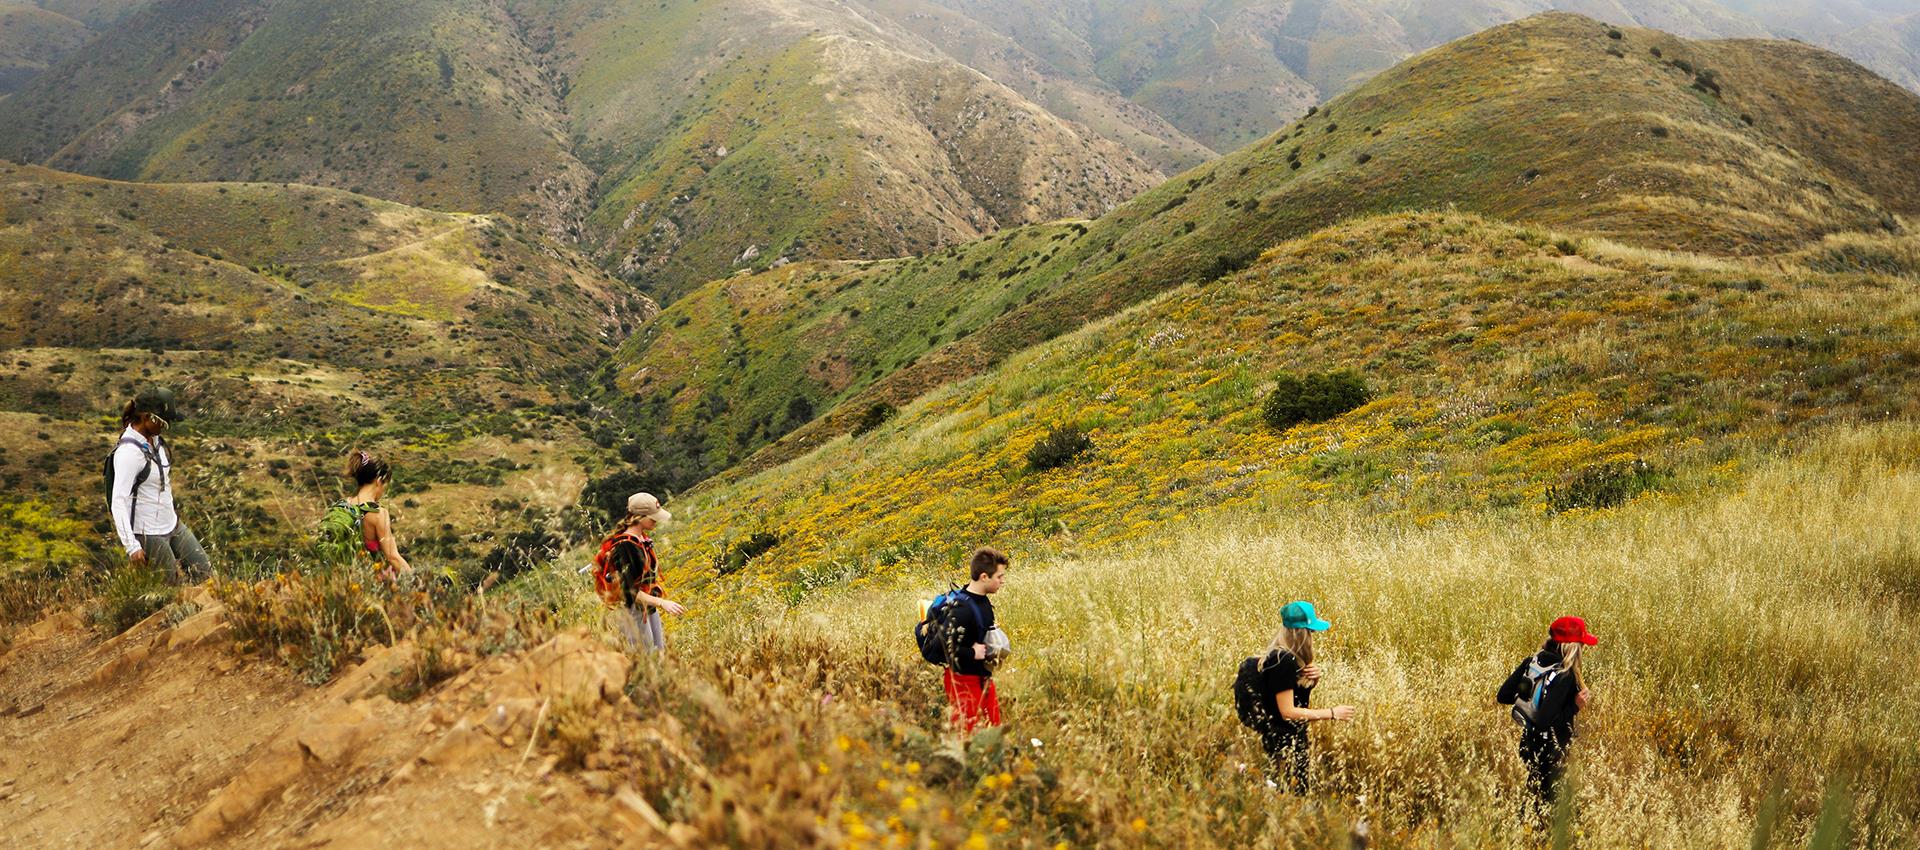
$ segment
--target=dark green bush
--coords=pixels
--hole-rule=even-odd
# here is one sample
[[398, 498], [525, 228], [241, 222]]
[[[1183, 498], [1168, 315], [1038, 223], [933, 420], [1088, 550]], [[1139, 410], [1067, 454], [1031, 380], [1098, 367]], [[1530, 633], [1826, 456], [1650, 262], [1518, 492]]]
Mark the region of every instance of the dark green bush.
[[1075, 425], [1053, 427], [1046, 436], [1029, 449], [1026, 455], [1030, 468], [1035, 471], [1045, 471], [1069, 465], [1092, 448], [1092, 440], [1085, 430]]
[[1204, 269], [1200, 279], [1207, 281], [1214, 281], [1245, 269], [1253, 264], [1259, 258], [1259, 250], [1249, 250], [1236, 253], [1223, 253], [1215, 256]]
[[1302, 374], [1282, 373], [1277, 376], [1275, 389], [1268, 395], [1263, 408], [1263, 417], [1268, 425], [1278, 430], [1285, 430], [1299, 424], [1326, 421], [1364, 405], [1372, 397], [1362, 376], [1350, 370]]
[[1645, 460], [1634, 459], [1595, 464], [1580, 469], [1560, 484], [1549, 488], [1547, 495], [1549, 506], [1554, 512], [1563, 512], [1580, 508], [1605, 509], [1617, 506], [1638, 494], [1653, 488], [1660, 477]]
[[763, 531], [754, 533], [745, 539], [729, 545], [722, 554], [715, 558], [715, 569], [721, 575], [727, 575], [739, 571], [750, 561], [777, 546], [783, 539], [778, 533]]
[[882, 401], [874, 403], [865, 410], [852, 430], [852, 434], [857, 437], [862, 436], [874, 430], [897, 414], [897, 408], [886, 402]]

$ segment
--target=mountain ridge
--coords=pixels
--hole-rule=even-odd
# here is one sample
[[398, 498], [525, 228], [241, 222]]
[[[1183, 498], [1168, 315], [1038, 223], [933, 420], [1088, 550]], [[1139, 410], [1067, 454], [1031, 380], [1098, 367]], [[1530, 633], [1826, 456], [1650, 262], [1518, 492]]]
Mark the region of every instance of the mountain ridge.
[[[1188, 281], [1228, 274], [1271, 245], [1354, 216], [1452, 205], [1486, 215], [1572, 229], [1651, 247], [1730, 253], [1784, 253], [1833, 231], [1895, 228], [1917, 209], [1909, 192], [1920, 164], [1897, 140], [1920, 130], [1920, 99], [1822, 51], [1784, 43], [1693, 42], [1643, 30], [1618, 31], [1579, 16], [1552, 13], [1489, 31], [1415, 57], [1268, 139], [1177, 177], [1097, 220], [1064, 231], [1047, 229], [1025, 254], [991, 257], [992, 250], [1026, 231], [892, 265], [809, 269], [812, 283], [717, 284], [683, 311], [669, 310], [622, 349], [601, 387], [609, 397], [642, 393], [640, 421], [670, 423], [669, 435], [693, 418], [727, 423], [728, 434], [693, 453], [723, 459], [692, 465], [716, 473], [798, 411], [826, 412], [744, 461], [746, 473], [789, 458], [852, 428], [873, 404], [897, 404], [980, 370], [1022, 349]], [[793, 287], [791, 315], [758, 332], [794, 345], [798, 356], [717, 332], [731, 324], [722, 291]], [[670, 436], [638, 434], [639, 454], [684, 469], [684, 452]], [[845, 383], [795, 374], [789, 356], [853, 377]], [[863, 322], [888, 329], [877, 342], [844, 326]], [[652, 350], [680, 352], [639, 375]], [[665, 363], [696, 363], [701, 380]], [[1700, 84], [1700, 71], [1711, 75], [1719, 94]], [[693, 325], [698, 310], [718, 327]], [[736, 412], [713, 420], [716, 407]]]

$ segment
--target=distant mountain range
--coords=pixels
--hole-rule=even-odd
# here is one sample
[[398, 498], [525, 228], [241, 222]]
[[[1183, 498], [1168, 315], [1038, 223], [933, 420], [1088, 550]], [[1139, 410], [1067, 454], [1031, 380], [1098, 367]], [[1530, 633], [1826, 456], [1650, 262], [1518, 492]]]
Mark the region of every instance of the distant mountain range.
[[639, 4], [622, 0], [131, 0], [60, 3], [0, 5], [0, 117], [0, 157], [99, 176], [150, 181], [288, 181], [330, 186], [432, 209], [515, 215], [582, 249], [609, 271], [668, 303], [710, 279], [802, 260], [872, 259], [922, 253], [1019, 225], [1100, 214], [1174, 173], [1250, 142], [1416, 52], [1551, 7], [1696, 38], [1793, 35], [1855, 57], [1902, 85], [1920, 85], [1920, 35], [1911, 12], [1894, 3], [1785, 4], [1748, 0], [1622, 0], [1615, 2], [1375, 0], [1153, 0], [697, 0]]

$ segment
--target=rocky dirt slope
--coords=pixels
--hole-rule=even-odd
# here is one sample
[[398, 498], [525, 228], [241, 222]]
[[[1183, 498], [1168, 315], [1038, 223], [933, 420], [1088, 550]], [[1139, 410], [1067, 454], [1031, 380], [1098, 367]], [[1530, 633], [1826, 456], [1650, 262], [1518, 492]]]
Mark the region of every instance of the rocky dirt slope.
[[[382, 649], [323, 689], [306, 688], [284, 669], [233, 653], [224, 607], [200, 590], [201, 611], [170, 627], [164, 611], [110, 641], [98, 642], [73, 611], [60, 613], [23, 632], [0, 660], [0, 817], [9, 825], [0, 841], [5, 847], [605, 847], [634, 834], [666, 839], [670, 828], [631, 789], [612, 794], [609, 774], [555, 772], [559, 757], [528, 745], [537, 719], [563, 705], [610, 724], [615, 713], [634, 711], [622, 692], [630, 668], [627, 658], [580, 634], [563, 634], [527, 652], [490, 658], [413, 702], [395, 702], [393, 688], [420, 659], [420, 650], [406, 642]], [[598, 768], [607, 755], [597, 751], [584, 758]]]

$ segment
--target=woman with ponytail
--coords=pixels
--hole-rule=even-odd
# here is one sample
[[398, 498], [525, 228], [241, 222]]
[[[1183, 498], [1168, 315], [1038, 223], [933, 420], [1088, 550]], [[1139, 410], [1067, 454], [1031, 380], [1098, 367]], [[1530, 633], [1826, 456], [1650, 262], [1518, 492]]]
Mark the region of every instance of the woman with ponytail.
[[363, 556], [385, 563], [379, 575], [390, 580], [403, 572], [411, 572], [412, 568], [400, 552], [393, 530], [391, 516], [380, 504], [392, 479], [392, 469], [388, 462], [365, 450], [356, 450], [349, 455], [346, 472], [356, 489], [353, 495], [332, 505], [321, 521], [321, 541], [323, 552], [344, 563]]
[[1501, 686], [1496, 697], [1500, 704], [1513, 706], [1512, 714], [1523, 729], [1518, 752], [1528, 771], [1529, 784], [1539, 816], [1546, 814], [1554, 806], [1567, 748], [1573, 736], [1573, 717], [1589, 703], [1591, 696], [1583, 681], [1582, 662], [1586, 649], [1597, 645], [1597, 637], [1588, 632], [1583, 618], [1567, 616], [1556, 619], [1550, 626], [1548, 639], [1538, 652], [1521, 663]]
[[1330, 629], [1330, 622], [1319, 617], [1310, 601], [1293, 601], [1282, 608], [1282, 627], [1262, 654], [1244, 659], [1235, 682], [1236, 707], [1241, 721], [1261, 735], [1262, 743], [1275, 771], [1284, 776], [1287, 790], [1299, 795], [1307, 791], [1308, 767], [1308, 722], [1348, 719], [1356, 712], [1350, 704], [1321, 709], [1309, 708], [1311, 690], [1318, 683], [1322, 672], [1314, 660], [1313, 634]]
[[628, 498], [626, 514], [604, 539], [592, 566], [597, 592], [613, 610], [613, 622], [631, 649], [657, 653], [665, 648], [662, 611], [678, 616], [686, 613], [681, 604], [665, 598], [666, 592], [661, 583], [659, 563], [651, 534], [672, 518], [656, 496], [637, 492]]

